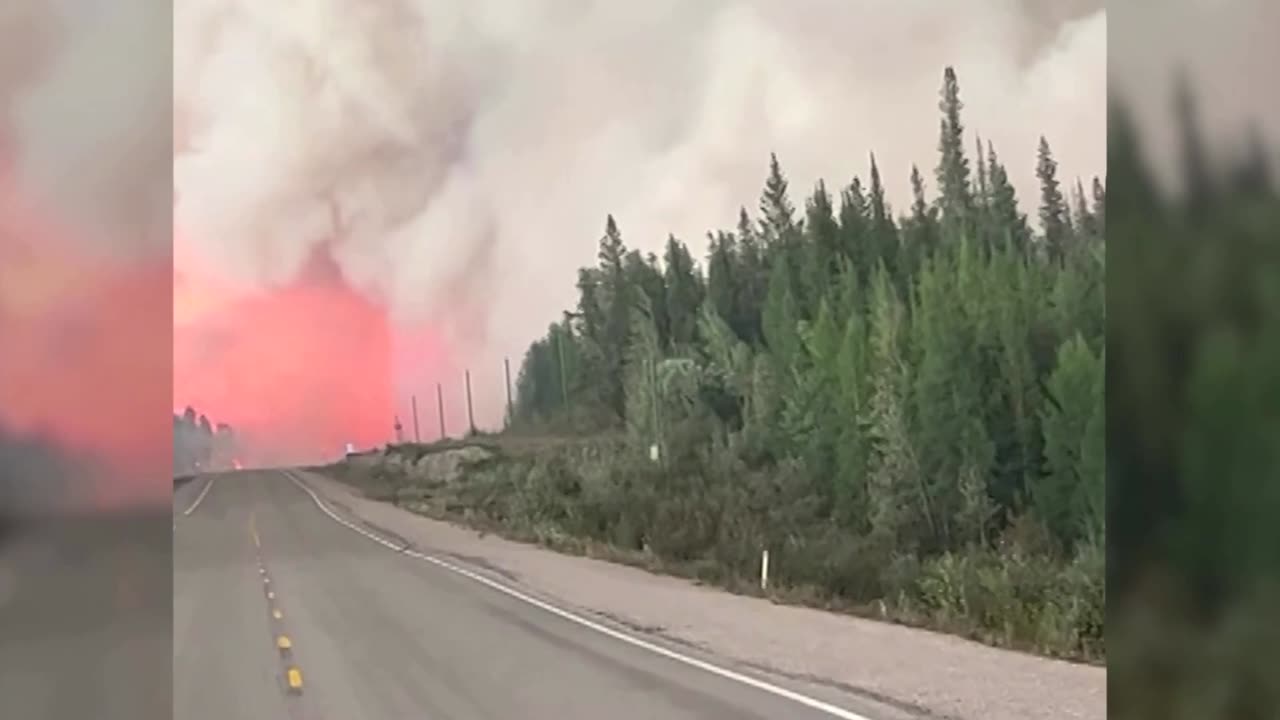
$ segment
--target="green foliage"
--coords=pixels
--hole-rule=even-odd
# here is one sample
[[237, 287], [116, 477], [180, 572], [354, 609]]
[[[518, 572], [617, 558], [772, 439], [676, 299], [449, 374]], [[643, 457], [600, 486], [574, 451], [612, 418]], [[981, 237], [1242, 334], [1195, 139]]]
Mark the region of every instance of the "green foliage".
[[1105, 220], [1107, 234], [1118, 239], [1106, 258], [1126, 282], [1107, 285], [1107, 414], [1105, 432], [1108, 532], [1107, 586], [1112, 622], [1109, 711], [1116, 718], [1272, 718], [1280, 704], [1280, 677], [1269, 670], [1280, 665], [1280, 522], [1280, 500], [1277, 395], [1280, 385], [1280, 200], [1265, 169], [1269, 150], [1249, 143], [1249, 154], [1232, 167], [1214, 168], [1205, 157], [1185, 93], [1181, 103], [1185, 195], [1173, 198], [1159, 191], [1140, 153], [1141, 139], [1119, 101], [1110, 101], [1108, 171], [1115, 181], [1109, 193], [1095, 192], [1094, 213]]
[[[1033, 232], [993, 146], [978, 141], [974, 159], [966, 158], [958, 80], [949, 67], [943, 77], [936, 198], [929, 198], [920, 171], [911, 168], [912, 207], [895, 220], [873, 155], [867, 185], [856, 177], [834, 197], [820, 181], [798, 215], [780, 161], [771, 155], [756, 222], [742, 208], [733, 231], [711, 231], [704, 273], [685, 244], [669, 236], [661, 260], [626, 250], [611, 216], [599, 245], [599, 264], [580, 273], [577, 313], [531, 347], [521, 370], [513, 431], [540, 425], [623, 432], [590, 466], [535, 466], [514, 484], [530, 506], [495, 510], [493, 516], [628, 548], [730, 577], [749, 571], [763, 545], [777, 554], [781, 585], [804, 585], [849, 602], [886, 601], [936, 624], [961, 626], [996, 641], [1085, 656], [1100, 652], [1102, 563], [1094, 561], [1103, 538], [1104, 421], [1102, 395], [1105, 188], [1095, 179], [1088, 203], [1078, 188], [1073, 224], [1047, 143], [1041, 145], [1041, 228]], [[1011, 550], [1001, 544], [1022, 523], [1034, 523], [1045, 540]]]
[[1081, 336], [1077, 335], [1065, 343], [1059, 353], [1058, 366], [1047, 382], [1049, 400], [1043, 412], [1045, 472], [1031, 487], [1034, 505], [1042, 520], [1061, 538], [1072, 541], [1084, 536], [1100, 542], [1105, 512], [1105, 473], [1097, 449], [1102, 445], [1105, 416], [1102, 363]]

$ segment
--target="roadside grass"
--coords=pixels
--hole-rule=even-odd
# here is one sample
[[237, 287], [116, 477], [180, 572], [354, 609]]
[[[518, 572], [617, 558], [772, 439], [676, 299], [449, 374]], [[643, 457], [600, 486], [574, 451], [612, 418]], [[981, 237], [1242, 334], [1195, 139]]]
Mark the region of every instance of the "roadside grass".
[[[892, 543], [852, 535], [830, 524], [815, 524], [792, 502], [760, 502], [787, 485], [764, 473], [746, 473], [727, 479], [659, 471], [644, 464], [618, 462], [616, 439], [507, 438], [492, 436], [430, 444], [405, 445], [313, 469], [356, 489], [370, 499], [391, 503], [417, 514], [567, 554], [585, 556], [683, 578], [736, 593], [947, 633], [996, 646], [1084, 663], [1104, 664], [1105, 552], [1088, 546], [1069, 557], [1054, 552], [1029, 520], [1018, 523], [997, 546], [922, 558], [893, 549]], [[469, 448], [485, 450], [459, 465], [456, 478], [427, 477], [414, 472], [413, 465], [431, 454], [455, 452]], [[759, 585], [760, 550], [770, 548], [770, 579], [767, 593]]]

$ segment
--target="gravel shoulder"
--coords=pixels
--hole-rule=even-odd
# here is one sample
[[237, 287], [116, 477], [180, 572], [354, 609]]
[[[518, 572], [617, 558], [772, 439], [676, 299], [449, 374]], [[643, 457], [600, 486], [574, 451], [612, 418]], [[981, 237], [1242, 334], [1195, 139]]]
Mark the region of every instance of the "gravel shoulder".
[[576, 610], [587, 612], [668, 641], [694, 647], [738, 664], [867, 697], [926, 717], [977, 720], [1101, 719], [1106, 717], [1106, 669], [994, 648], [958, 637], [808, 608], [780, 605], [761, 598], [738, 596], [681, 579], [590, 558], [566, 555], [416, 515], [387, 503], [366, 499], [357, 490], [313, 471], [297, 473], [326, 500], [376, 528], [394, 534], [424, 550], [446, 555]]

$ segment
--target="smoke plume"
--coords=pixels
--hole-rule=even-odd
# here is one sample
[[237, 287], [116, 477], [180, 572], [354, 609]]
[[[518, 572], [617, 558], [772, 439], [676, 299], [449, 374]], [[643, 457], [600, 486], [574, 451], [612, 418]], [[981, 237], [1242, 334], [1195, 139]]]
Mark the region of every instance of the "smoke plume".
[[[599, 0], [406, 0], [255, 2], [247, 0], [183, 0], [176, 9], [177, 271], [217, 283], [217, 306], [293, 286], [318, 255], [333, 260], [346, 287], [386, 309], [393, 347], [389, 368], [402, 418], [410, 392], [419, 393], [424, 425], [434, 426], [434, 382], [444, 382], [453, 429], [459, 429], [461, 369], [471, 368], [478, 421], [495, 425], [503, 408], [502, 358], [517, 366], [526, 345], [573, 303], [575, 268], [593, 261], [607, 212], [615, 215], [629, 246], [654, 251], [673, 232], [702, 254], [707, 230], [732, 226], [739, 206], [754, 207], [771, 152], [777, 152], [799, 201], [818, 178], [841, 186], [866, 170], [873, 151], [897, 208], [904, 210], [913, 162], [929, 177], [936, 160], [938, 87], [946, 64], [958, 70], [968, 131], [994, 143], [1019, 189], [1024, 211], [1035, 211], [1035, 148], [1041, 133], [1049, 139], [1067, 181], [1105, 172], [1106, 16], [1100, 2], [989, 0], [968, 3], [733, 0], [618, 2]], [[203, 337], [197, 320], [178, 337]], [[202, 345], [216, 363], [217, 345]]]
[[0, 507], [0, 511], [168, 503], [169, 386], [171, 241], [169, 109], [172, 85], [167, 61], [171, 17], [155, 4], [139, 0], [101, 3], [42, 0], [16, 0], [0, 9]]
[[1140, 132], [1147, 162], [1165, 188], [1177, 190], [1181, 180], [1180, 119], [1174, 108], [1178, 82], [1192, 91], [1196, 119], [1206, 150], [1215, 166], [1239, 161], [1245, 154], [1262, 150], [1275, 168], [1280, 144], [1280, 85], [1269, 79], [1271, 69], [1280, 65], [1280, 46], [1270, 40], [1272, 30], [1280, 25], [1280, 5], [1268, 0], [1231, 0], [1227, 2], [1136, 0], [1117, 5], [1117, 20], [1126, 31], [1126, 41], [1110, 45], [1109, 83], [1111, 92], [1123, 101]]

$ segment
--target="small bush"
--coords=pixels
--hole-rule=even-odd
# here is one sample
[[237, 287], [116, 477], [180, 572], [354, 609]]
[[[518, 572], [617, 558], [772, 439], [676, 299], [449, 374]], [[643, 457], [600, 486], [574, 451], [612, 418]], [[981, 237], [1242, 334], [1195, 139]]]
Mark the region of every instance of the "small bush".
[[804, 481], [808, 470], [797, 460], [752, 470], [728, 453], [687, 456], [665, 468], [613, 439], [595, 443], [562, 444], [530, 454], [508, 454], [471, 466], [462, 481], [428, 487], [413, 484], [396, 464], [378, 465], [361, 484], [372, 496], [399, 502], [418, 511], [505, 533], [564, 552], [587, 553], [694, 578], [738, 591], [757, 592], [762, 549], [771, 551], [771, 590], [790, 600], [871, 612], [876, 616], [951, 631], [997, 644], [1068, 657], [1101, 658], [1105, 602], [1103, 550], [1087, 545], [1065, 560], [1041, 524], [1029, 517], [1015, 518], [994, 546], [926, 556], [902, 552], [887, 535], [860, 535], [824, 517], [823, 502]]

